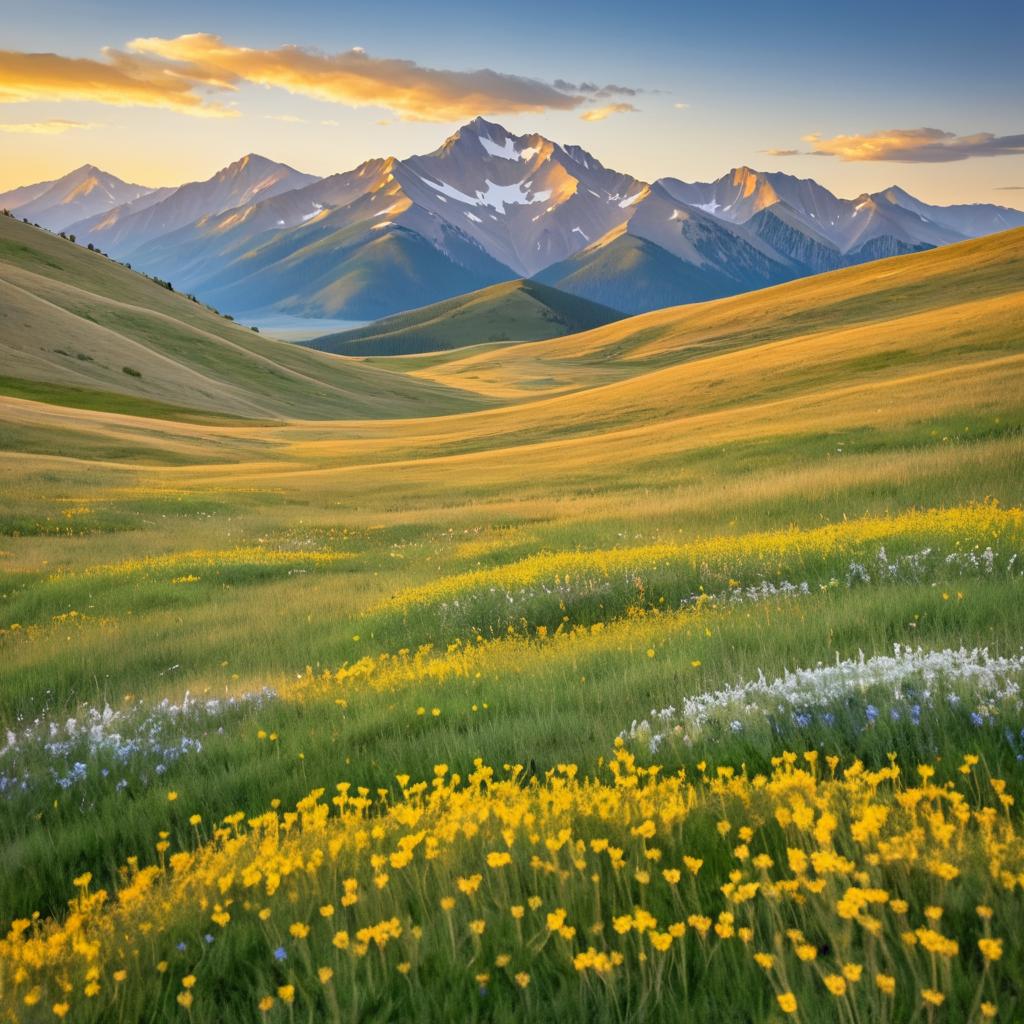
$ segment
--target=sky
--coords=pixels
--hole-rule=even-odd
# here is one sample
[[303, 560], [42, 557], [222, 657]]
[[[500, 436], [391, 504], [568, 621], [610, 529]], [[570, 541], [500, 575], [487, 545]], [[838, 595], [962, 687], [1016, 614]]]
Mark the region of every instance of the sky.
[[460, 124], [479, 114], [517, 133], [533, 132], [585, 147], [607, 165], [646, 180], [666, 176], [708, 181], [739, 165], [813, 178], [847, 198], [898, 184], [928, 202], [995, 202], [1024, 209], [1024, 4], [1017, 2], [805, 2], [730, 0], [720, 3], [505, 0], [500, 4], [462, 0], [273, 0], [73, 0], [0, 0], [0, 190], [56, 177], [89, 162], [132, 182], [156, 187], [203, 179], [249, 151], [322, 175], [349, 169], [367, 158], [431, 152]]

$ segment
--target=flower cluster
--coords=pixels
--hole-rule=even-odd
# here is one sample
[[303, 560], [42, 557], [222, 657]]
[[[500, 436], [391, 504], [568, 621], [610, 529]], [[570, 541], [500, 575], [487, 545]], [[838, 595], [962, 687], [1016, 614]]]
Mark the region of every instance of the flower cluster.
[[[1024, 534], [1024, 510], [985, 503], [949, 509], [913, 510], [894, 517], [865, 517], [806, 530], [795, 528], [704, 539], [682, 544], [663, 543], [630, 548], [536, 554], [504, 566], [472, 570], [402, 591], [384, 605], [407, 611], [434, 604], [457, 609], [495, 596], [504, 605], [537, 594], [587, 593], [614, 578], [641, 581], [666, 571], [676, 577], [743, 575], [768, 578], [787, 563], [819, 560], [845, 566], [855, 557], [884, 545], [912, 544], [917, 538], [927, 538], [931, 549], [909, 556], [897, 556], [891, 563], [882, 547], [878, 566], [888, 574], [913, 571], [941, 544], [964, 569], [971, 563], [970, 551], [957, 551], [964, 538], [1002, 538], [1011, 548], [1018, 548]], [[973, 555], [977, 568], [984, 570], [996, 556], [990, 547], [989, 555]], [[1017, 561], [1008, 563], [1012, 572]]]
[[202, 751], [202, 736], [211, 730], [222, 731], [225, 723], [244, 712], [255, 710], [276, 699], [275, 691], [266, 689], [218, 698], [193, 696], [187, 692], [178, 703], [166, 698], [151, 705], [139, 701], [120, 709], [83, 705], [74, 716], [61, 720], [39, 718], [15, 731], [8, 729], [0, 746], [0, 794], [9, 799], [17, 795], [47, 796], [50, 792], [77, 789], [86, 783], [120, 790], [153, 784], [179, 759]]
[[[171, 574], [176, 578], [181, 576], [184, 569], [219, 569], [235, 567], [284, 567], [326, 565], [351, 558], [349, 553], [339, 551], [280, 548], [258, 545], [247, 545], [215, 550], [197, 549], [90, 566], [80, 574], [86, 577], [122, 578], [139, 575], [148, 576]], [[64, 579], [69, 573], [65, 570], [53, 575], [51, 579]]]
[[892, 721], [906, 720], [917, 726], [923, 711], [942, 703], [948, 708], [958, 708], [976, 727], [994, 719], [1013, 721], [1018, 729], [1024, 714], [1020, 685], [1024, 677], [1024, 654], [1008, 657], [994, 657], [986, 649], [933, 651], [896, 645], [892, 656], [859, 657], [787, 672], [770, 681], [762, 673], [754, 680], [685, 698], [679, 705], [652, 710], [648, 718], [634, 722], [619, 738], [648, 747], [653, 753], [668, 739], [689, 745], [724, 732], [738, 733], [755, 726], [816, 728], [819, 734], [835, 725], [838, 715], [859, 714], [862, 727], [871, 727], [883, 713]]
[[289, 812], [227, 816], [210, 838], [173, 854], [162, 840], [157, 864], [128, 863], [116, 893], [91, 888], [91, 875], [81, 875], [65, 920], [17, 919], [0, 943], [0, 1008], [9, 1020], [33, 1019], [31, 1007], [70, 1004], [80, 1020], [133, 1019], [146, 1007], [176, 1002], [213, 1021], [229, 967], [202, 951], [221, 934], [245, 948], [253, 1014], [296, 1005], [310, 1018], [351, 1019], [359, 1000], [397, 999], [396, 1016], [437, 1013], [461, 986], [478, 998], [526, 999], [532, 991], [572, 991], [582, 1014], [597, 991], [591, 980], [616, 980], [601, 998], [656, 1005], [667, 991], [679, 1016], [707, 983], [767, 1005], [821, 1020], [836, 999], [852, 1018], [880, 1020], [942, 1003], [960, 1020], [981, 1000], [996, 1006], [1019, 981], [1020, 944], [1014, 924], [1024, 893], [1024, 845], [1006, 780], [986, 776], [976, 757], [966, 754], [956, 781], [939, 782], [934, 765], [920, 764], [907, 780], [895, 758], [875, 772], [859, 762], [784, 752], [764, 775], [700, 765], [695, 779], [642, 766], [620, 745], [606, 775], [584, 779], [573, 764], [529, 780], [517, 765], [501, 777], [480, 761], [465, 780], [440, 763], [427, 783], [399, 776], [399, 796], [339, 784], [330, 799], [318, 788]]

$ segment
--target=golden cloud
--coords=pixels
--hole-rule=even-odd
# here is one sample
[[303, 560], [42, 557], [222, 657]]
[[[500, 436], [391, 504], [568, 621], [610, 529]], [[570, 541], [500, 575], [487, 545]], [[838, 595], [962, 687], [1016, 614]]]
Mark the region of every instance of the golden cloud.
[[[619, 85], [598, 86], [586, 83], [577, 87], [557, 80], [553, 84], [487, 69], [457, 71], [429, 68], [405, 59], [372, 57], [359, 47], [339, 53], [326, 53], [290, 45], [269, 50], [234, 46], [215, 34], [196, 33], [170, 38], [153, 37], [133, 39], [124, 50], [104, 49], [104, 60], [74, 59], [55, 54], [0, 51], [0, 103], [33, 100], [88, 100], [121, 106], [136, 105], [162, 107], [197, 116], [234, 116], [238, 112], [212, 98], [215, 94], [236, 91], [245, 83], [284, 89], [293, 94], [356, 107], [383, 107], [402, 120], [448, 122], [479, 115], [571, 110], [615, 93], [633, 95], [638, 91]], [[591, 121], [633, 108], [626, 102], [587, 111]]]
[[47, 135], [62, 134], [71, 130], [86, 130], [103, 126], [96, 123], [88, 123], [68, 120], [52, 119], [47, 121], [26, 123], [0, 123], [0, 133], [23, 134], [36, 134]]
[[66, 57], [51, 53], [28, 53], [0, 50], [0, 103], [34, 101], [87, 100], [115, 106], [138, 106], [163, 107], [198, 116], [233, 116], [235, 112], [200, 95], [196, 90], [198, 82], [188, 74], [175, 73], [166, 64], [112, 51], [105, 51], [106, 61]]
[[[476, 71], [448, 71], [426, 68], [411, 60], [372, 56], [359, 47], [339, 53], [324, 53], [295, 46], [261, 49], [230, 45], [219, 36], [199, 32], [170, 39], [155, 37], [131, 40], [125, 50], [103, 49], [103, 60], [67, 57], [54, 53], [25, 53], [0, 49], [0, 103], [33, 100], [88, 100], [120, 106], [154, 106], [201, 117], [231, 117], [239, 114], [213, 97], [218, 93], [234, 92], [247, 83], [284, 89], [294, 94], [355, 106], [380, 106], [405, 121], [456, 121], [481, 114], [516, 114], [574, 110], [594, 97], [583, 91], [567, 91], [553, 84], [483, 68]], [[603, 90], [626, 91], [624, 86], [605, 86]], [[610, 114], [629, 105], [613, 103]]]
[[600, 121], [619, 113], [638, 112], [636, 107], [632, 104], [627, 102], [620, 102], [600, 107], [589, 109], [580, 114], [580, 118], [585, 121], [592, 122]]
[[860, 135], [838, 135], [830, 139], [824, 139], [818, 134], [805, 136], [804, 141], [812, 143], [812, 154], [838, 157], [841, 161], [885, 161], [915, 163], [950, 162], [976, 157], [988, 157], [1024, 154], [1024, 134], [998, 137], [991, 133], [980, 133], [964, 136], [934, 128], [893, 129]]
[[369, 106], [385, 107], [404, 120], [452, 121], [482, 113], [516, 113], [575, 108], [583, 99], [540, 81], [484, 69], [472, 71], [452, 71], [427, 68], [408, 60], [372, 57], [360, 48], [334, 54], [325, 54], [290, 45], [271, 50], [232, 46], [216, 35], [199, 33], [166, 39], [156, 37], [135, 39], [127, 45], [130, 51], [184, 66], [193, 80], [212, 85], [234, 86], [241, 82], [281, 88], [291, 93], [356, 107]]

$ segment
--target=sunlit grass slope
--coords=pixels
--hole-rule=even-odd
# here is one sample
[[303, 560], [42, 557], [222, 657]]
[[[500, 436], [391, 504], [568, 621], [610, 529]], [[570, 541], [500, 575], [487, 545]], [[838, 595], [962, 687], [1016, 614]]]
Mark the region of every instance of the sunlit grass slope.
[[5, 495], [0, 527], [0, 1014], [14, 1020], [376, 1021], [865, 1022], [1018, 1020], [1024, 1010], [1020, 915], [1024, 910], [1024, 704], [1024, 401], [1020, 232], [544, 342], [427, 360], [416, 372], [449, 375], [511, 405], [427, 419], [231, 422], [48, 404], [45, 393], [0, 399]]
[[[0, 219], [0, 354], [4, 367], [2, 393], [35, 397], [32, 386], [41, 382], [52, 386], [46, 400], [90, 408], [114, 406], [93, 392], [121, 394], [153, 404], [150, 413], [167, 416], [165, 405], [256, 419], [277, 418], [386, 417], [456, 411], [479, 405], [472, 397], [447, 388], [265, 339], [95, 252], [5, 216]], [[123, 411], [148, 412], [128, 401]]]
[[957, 307], [987, 301], [1017, 303], [1024, 278], [1024, 234], [1017, 230], [921, 254], [874, 262], [730, 298], [644, 314], [581, 335], [479, 355], [469, 354], [464, 364], [450, 360], [437, 370], [425, 369], [422, 374], [448, 381], [470, 376], [476, 389], [484, 382], [497, 393], [516, 394], [519, 381], [549, 377], [552, 389], [586, 386], [595, 372], [601, 380], [612, 362], [624, 376], [657, 367], [783, 340], [831, 335], [857, 328], [883, 330], [882, 345], [892, 343], [908, 318], [923, 315], [954, 320]]

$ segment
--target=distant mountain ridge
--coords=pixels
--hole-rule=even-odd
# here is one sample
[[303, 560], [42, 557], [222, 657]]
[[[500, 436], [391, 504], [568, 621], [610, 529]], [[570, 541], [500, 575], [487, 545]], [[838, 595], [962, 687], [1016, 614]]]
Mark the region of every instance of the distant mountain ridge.
[[73, 222], [67, 228], [103, 249], [116, 253], [135, 249], [145, 242], [178, 229], [202, 217], [243, 206], [315, 182], [317, 178], [255, 154], [248, 154], [204, 181], [188, 183], [170, 191], [154, 202], [135, 203], [135, 208], [120, 216], [103, 215]]
[[[15, 190], [0, 198], [17, 215], [72, 231], [85, 240], [240, 317], [270, 311], [305, 316], [369, 320], [424, 306], [506, 281], [530, 278], [627, 313], [728, 295], [885, 256], [902, 254], [1024, 225], [1024, 213], [987, 203], [942, 207], [924, 203], [898, 187], [843, 200], [813, 180], [740, 166], [713, 182], [687, 182], [671, 176], [649, 183], [606, 167], [585, 150], [536, 135], [515, 135], [479, 117], [458, 129], [434, 152], [401, 160], [388, 156], [321, 179], [251, 153], [204, 181], [158, 191], [129, 185], [90, 167], [83, 197], [71, 177]], [[58, 211], [83, 210], [91, 193], [98, 208], [63, 224]]]
[[152, 188], [128, 183], [90, 164], [86, 164], [53, 181], [23, 187], [0, 195], [0, 208], [8, 208], [18, 216], [56, 231], [67, 228], [76, 221], [115, 209], [153, 192]]

